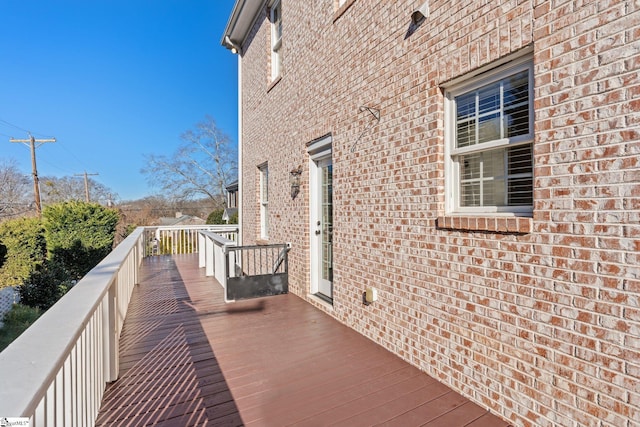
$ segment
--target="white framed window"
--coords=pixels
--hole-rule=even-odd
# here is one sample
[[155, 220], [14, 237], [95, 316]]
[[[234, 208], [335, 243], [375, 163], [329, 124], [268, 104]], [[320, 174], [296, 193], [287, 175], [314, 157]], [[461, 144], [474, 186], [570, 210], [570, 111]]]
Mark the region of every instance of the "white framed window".
[[446, 88], [445, 95], [445, 122], [446, 158], [445, 173], [447, 196], [447, 213], [497, 213], [524, 215], [532, 214], [533, 204], [533, 68], [530, 56], [524, 56]]
[[260, 237], [264, 239], [268, 239], [269, 235], [269, 225], [268, 202], [268, 166], [265, 162], [265, 164], [259, 166], [259, 171], [260, 183], [259, 181], [260, 191], [259, 197], [260, 201]]
[[271, 80], [273, 81], [280, 76], [282, 67], [282, 15], [281, 0], [275, 0], [271, 5], [269, 9], [271, 28]]

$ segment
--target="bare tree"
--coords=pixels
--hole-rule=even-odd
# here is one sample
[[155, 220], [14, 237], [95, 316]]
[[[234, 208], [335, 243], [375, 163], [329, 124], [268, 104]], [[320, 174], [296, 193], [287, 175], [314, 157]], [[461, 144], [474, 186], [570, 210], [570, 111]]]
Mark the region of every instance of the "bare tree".
[[119, 208], [122, 213], [123, 217], [125, 223], [140, 226], [147, 226], [158, 225], [160, 217], [170, 217], [174, 216], [177, 209], [171, 201], [161, 196], [148, 196], [142, 199], [134, 200], [125, 202], [119, 205]]
[[212, 117], [206, 116], [204, 120], [196, 125], [195, 129], [187, 131], [181, 135], [182, 142], [171, 156], [157, 155], [146, 155], [147, 165], [142, 171], [147, 177], [148, 184], [160, 188], [165, 196], [177, 200], [188, 200], [204, 196], [209, 198], [219, 206], [223, 206], [225, 202], [224, 192], [226, 185], [236, 177], [237, 171], [237, 151], [229, 136], [220, 129]]
[[[72, 177], [66, 176], [61, 178], [53, 177], [44, 177], [40, 179], [40, 189], [43, 203], [49, 204], [54, 203], [72, 200], [77, 200], [84, 201], [86, 198], [84, 179], [80, 177]], [[115, 197], [115, 193], [102, 184], [90, 178], [87, 181], [90, 197], [90, 201], [104, 205], [108, 205], [110, 200]]]
[[33, 195], [30, 178], [26, 175], [20, 172], [14, 160], [3, 160], [0, 164], [0, 219], [23, 215], [32, 209]]

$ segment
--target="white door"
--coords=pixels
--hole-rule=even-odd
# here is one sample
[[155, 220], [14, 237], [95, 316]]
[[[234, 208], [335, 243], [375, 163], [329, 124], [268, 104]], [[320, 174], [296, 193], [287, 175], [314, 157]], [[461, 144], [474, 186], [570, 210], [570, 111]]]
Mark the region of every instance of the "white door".
[[327, 157], [313, 162], [314, 170], [311, 172], [315, 175], [312, 180], [314, 201], [311, 213], [312, 269], [311, 270], [312, 278], [311, 292], [327, 299], [333, 299], [333, 252], [332, 248], [333, 228], [333, 170], [331, 158]]

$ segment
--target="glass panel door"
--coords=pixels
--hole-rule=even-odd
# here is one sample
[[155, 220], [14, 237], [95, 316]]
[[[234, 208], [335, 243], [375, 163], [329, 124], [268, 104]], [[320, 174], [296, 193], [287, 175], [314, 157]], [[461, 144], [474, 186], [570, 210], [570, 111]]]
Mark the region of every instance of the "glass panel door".
[[331, 159], [318, 162], [319, 172], [320, 218], [318, 222], [318, 229], [320, 232], [320, 275], [318, 283], [318, 293], [332, 299], [333, 265], [332, 240], [333, 234], [333, 175]]

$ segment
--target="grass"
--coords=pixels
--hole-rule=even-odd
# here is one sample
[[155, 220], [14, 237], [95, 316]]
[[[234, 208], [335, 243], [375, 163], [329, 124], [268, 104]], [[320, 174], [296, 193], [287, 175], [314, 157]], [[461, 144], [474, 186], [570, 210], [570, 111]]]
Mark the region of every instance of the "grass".
[[11, 310], [4, 315], [4, 326], [0, 330], [0, 351], [4, 350], [12, 342], [33, 323], [38, 319], [42, 312], [38, 309], [15, 303]]

